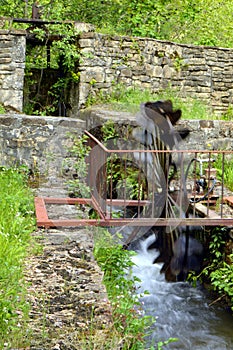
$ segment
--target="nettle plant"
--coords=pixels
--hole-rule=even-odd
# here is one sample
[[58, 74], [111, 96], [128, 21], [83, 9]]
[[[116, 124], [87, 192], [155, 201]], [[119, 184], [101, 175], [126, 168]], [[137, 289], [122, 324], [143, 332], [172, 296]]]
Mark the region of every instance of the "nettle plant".
[[211, 282], [215, 290], [219, 292], [220, 293], [222, 297], [226, 297], [230, 302], [230, 305], [233, 312], [233, 254], [230, 254], [229, 257], [231, 263], [229, 264], [223, 261], [220, 267], [214, 271], [211, 272], [210, 276]]
[[233, 254], [229, 254], [227, 257], [225, 252], [226, 250], [227, 228], [216, 228], [213, 233], [211, 241], [209, 245], [210, 253], [212, 254], [213, 258], [210, 268], [209, 278], [213, 287], [221, 296], [226, 297], [230, 302], [232, 311], [233, 309]]
[[228, 235], [228, 229], [225, 227], [216, 227], [211, 233], [211, 238], [209, 244], [209, 253], [210, 255], [208, 259], [211, 263], [204, 269], [199, 277], [205, 275], [210, 282], [211, 288], [217, 292], [220, 296], [220, 298], [224, 298], [229, 301], [230, 306], [233, 311], [233, 254], [226, 254], [226, 243]]

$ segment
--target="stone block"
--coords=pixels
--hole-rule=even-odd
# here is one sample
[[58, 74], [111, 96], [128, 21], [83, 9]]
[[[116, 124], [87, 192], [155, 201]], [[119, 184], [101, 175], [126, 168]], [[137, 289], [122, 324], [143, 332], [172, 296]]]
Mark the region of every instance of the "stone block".
[[200, 120], [200, 128], [213, 128], [214, 126], [213, 120]]
[[0, 103], [1, 103], [6, 107], [11, 107], [17, 111], [21, 112], [23, 107], [23, 91], [19, 91], [11, 89], [6, 90], [2, 89], [0, 89]]
[[93, 48], [93, 39], [82, 39], [82, 37], [79, 41], [79, 45], [81, 49], [86, 48]]
[[1, 69], [1, 65], [6, 64], [4, 65], [9, 64], [12, 62], [12, 57], [0, 57], [0, 67]]

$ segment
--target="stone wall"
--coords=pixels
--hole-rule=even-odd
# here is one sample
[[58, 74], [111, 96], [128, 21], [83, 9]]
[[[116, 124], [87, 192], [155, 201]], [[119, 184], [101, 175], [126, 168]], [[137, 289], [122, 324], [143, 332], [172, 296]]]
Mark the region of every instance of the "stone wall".
[[181, 120], [178, 125], [178, 129], [180, 127], [188, 128], [190, 131], [190, 133], [186, 140], [184, 141], [182, 146], [184, 149], [203, 150], [229, 150], [233, 151], [233, 123], [228, 121], [214, 120]]
[[24, 77], [25, 59], [26, 39], [26, 35], [25, 31], [13, 30], [0, 30], [0, 104], [15, 110], [21, 112], [23, 107], [23, 95]]
[[138, 86], [141, 88], [149, 88], [153, 93], [170, 85], [179, 89], [182, 96], [195, 96], [206, 101], [211, 107], [216, 114], [225, 113], [233, 101], [233, 49], [187, 45], [183, 45], [165, 41], [160, 41], [155, 39], [128, 37], [112, 37], [91, 32], [81, 34], [79, 42], [82, 58], [79, 68], [80, 72], [79, 95], [78, 103], [72, 112], [76, 113], [79, 108], [85, 106], [87, 98], [91, 93], [95, 94], [100, 91], [107, 94], [115, 83], [123, 83], [129, 86]]
[[55, 178], [61, 174], [62, 165], [67, 153], [67, 148], [70, 144], [70, 139], [67, 133], [71, 132], [78, 135], [85, 127], [85, 122], [81, 120], [77, 119], [54, 117], [40, 117], [15, 114], [13, 115], [0, 115], [0, 157], [1, 161], [0, 166], [11, 166], [25, 164], [34, 172], [38, 171], [42, 174], [54, 177]]
[[[181, 149], [206, 150], [233, 150], [233, 123], [229, 121], [217, 120], [183, 120], [182, 117], [175, 128], [178, 130], [184, 128], [189, 129], [190, 133], [180, 146]], [[130, 113], [113, 111], [104, 109], [103, 107], [93, 108], [89, 108], [79, 112], [79, 117], [86, 121], [86, 129], [90, 130], [95, 127], [102, 125], [108, 120], [113, 120], [114, 123], [118, 123], [122, 130], [124, 125], [132, 125], [133, 127], [137, 125], [136, 120], [136, 116]]]
[[[114, 85], [121, 83], [127, 86], [138, 86], [142, 88], [147, 88], [154, 92], [169, 86], [177, 87], [182, 97], [195, 96], [206, 101], [216, 114], [222, 114], [232, 107], [233, 99], [233, 88], [232, 79], [233, 65], [233, 49], [186, 45], [146, 38], [110, 36], [91, 32], [86, 32], [79, 35], [78, 42], [82, 57], [79, 63], [78, 72], [80, 76], [79, 82], [73, 86], [70, 92], [70, 100], [66, 101], [69, 108], [68, 117], [76, 117], [79, 110], [85, 107], [88, 96], [99, 92], [109, 93]], [[0, 30], [0, 103], [18, 111], [22, 111], [23, 105], [23, 95], [26, 41], [26, 35], [24, 31]]]
[[[121, 128], [125, 125], [136, 125], [135, 116], [128, 113], [109, 111], [102, 109], [92, 109], [86, 111], [79, 116], [83, 119], [52, 117], [44, 117], [20, 115], [16, 114], [12, 115], [0, 115], [0, 157], [1, 161], [0, 166], [10, 166], [24, 164], [34, 171], [39, 171], [40, 173], [55, 179], [61, 174], [62, 167], [67, 156], [67, 149], [71, 144], [71, 140], [67, 133], [77, 134], [81, 134], [85, 129], [90, 130], [94, 127], [102, 125], [105, 121], [110, 119], [119, 124]], [[199, 150], [210, 149], [215, 150], [224, 149], [233, 151], [233, 123], [223, 121], [181, 120], [177, 128], [184, 127], [190, 129], [190, 134], [185, 141], [180, 147], [184, 149], [192, 149]]]

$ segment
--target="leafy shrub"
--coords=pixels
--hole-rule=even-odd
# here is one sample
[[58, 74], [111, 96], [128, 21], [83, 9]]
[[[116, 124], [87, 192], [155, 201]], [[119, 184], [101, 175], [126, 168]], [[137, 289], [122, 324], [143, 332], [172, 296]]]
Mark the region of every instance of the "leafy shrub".
[[220, 297], [224, 297], [228, 301], [231, 308], [233, 311], [233, 254], [226, 255], [226, 244], [228, 235], [228, 231], [226, 227], [217, 227], [212, 230], [211, 235], [209, 239], [209, 250], [208, 265], [204, 269], [198, 278], [203, 278], [203, 274], [210, 285], [211, 289], [216, 291]]
[[219, 155], [216, 160], [214, 164], [214, 166], [217, 170], [217, 174], [221, 180], [223, 175], [224, 180], [224, 184], [229, 190], [233, 191], [233, 158], [227, 158], [228, 156], [225, 157], [224, 162], [224, 172], [223, 174], [222, 164], [223, 160], [222, 155]]
[[232, 312], [233, 310], [233, 255], [232, 253], [229, 257], [231, 261], [231, 264], [225, 263], [227, 262], [222, 262], [222, 264], [216, 270], [211, 272], [210, 277], [211, 282], [214, 289], [218, 291], [221, 295], [227, 297], [230, 301]]
[[0, 114], [4, 114], [6, 111], [3, 105], [1, 103], [0, 105]]

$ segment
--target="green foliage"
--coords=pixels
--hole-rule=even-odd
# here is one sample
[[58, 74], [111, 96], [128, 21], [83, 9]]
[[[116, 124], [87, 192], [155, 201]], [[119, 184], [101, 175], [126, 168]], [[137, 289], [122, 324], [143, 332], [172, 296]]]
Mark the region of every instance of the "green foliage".
[[70, 135], [71, 141], [72, 141], [72, 145], [69, 150], [71, 157], [67, 159], [64, 165], [72, 170], [76, 175], [74, 179], [67, 181], [69, 194], [75, 197], [88, 198], [90, 197], [90, 189], [86, 183], [86, 179], [88, 171], [86, 159], [90, 150], [90, 146], [87, 146], [87, 141], [88, 137], [85, 135], [80, 136]]
[[140, 282], [137, 277], [132, 275], [131, 270], [133, 263], [130, 257], [135, 253], [125, 250], [123, 250], [121, 245], [114, 244], [111, 238], [107, 232], [105, 233], [101, 232], [104, 237], [103, 239], [95, 244], [95, 249], [94, 253], [97, 261], [104, 273], [104, 281], [112, 307], [115, 328], [120, 333], [124, 343], [123, 343], [121, 348], [125, 350], [130, 349], [134, 350], [145, 349], [144, 338], [146, 334], [146, 329], [151, 325], [153, 321], [150, 317], [142, 316], [141, 306], [139, 300], [139, 296], [136, 295], [136, 283]]
[[4, 114], [6, 112], [4, 107], [1, 103], [0, 105], [0, 114]]
[[227, 228], [218, 228], [214, 230], [209, 246], [210, 252], [213, 258], [212, 260], [212, 264], [206, 269], [206, 273], [209, 277], [213, 289], [217, 291], [221, 295], [226, 296], [230, 303], [231, 308], [233, 311], [233, 254], [226, 256], [225, 251], [225, 246], [227, 234]]
[[211, 283], [215, 290], [217, 290], [220, 295], [222, 295], [226, 296], [230, 300], [232, 312], [233, 310], [233, 255], [232, 253], [229, 257], [231, 262], [230, 264], [223, 262], [222, 263], [219, 267], [219, 268], [214, 271], [211, 272], [210, 277]]
[[119, 135], [115, 127], [115, 125], [113, 121], [111, 120], [109, 120], [103, 124], [101, 128], [101, 130], [103, 134], [103, 142], [105, 142], [105, 144], [108, 140], [117, 138]]
[[145, 199], [147, 194], [146, 195], [147, 185], [146, 180], [141, 170], [133, 163], [126, 159], [120, 159], [116, 157], [112, 162], [112, 160], [108, 163], [107, 170], [108, 175], [107, 179], [110, 186], [111, 179], [113, 186], [113, 193], [115, 190], [118, 194], [118, 198], [125, 198], [134, 200]]
[[220, 260], [220, 262], [225, 259], [224, 252], [225, 245], [226, 239], [226, 228], [215, 228], [211, 233], [211, 239], [209, 244], [209, 248], [212, 259], [212, 266], [218, 266], [219, 262]]
[[[135, 0], [131, 1], [121, 0], [97, 1], [81, 0], [64, 0], [60, 1], [40, 0], [39, 5], [40, 19], [66, 21], [61, 24], [47, 24], [41, 28], [34, 28], [33, 32], [43, 45], [35, 48], [29, 47], [30, 52], [27, 56], [27, 67], [29, 71], [33, 68], [41, 69], [41, 76], [47, 64], [46, 47], [48, 36], [60, 36], [59, 40], [52, 41], [51, 49], [51, 57], [50, 68], [57, 69], [61, 64], [65, 74], [49, 91], [51, 101], [47, 110], [39, 99], [39, 89], [34, 101], [26, 101], [25, 111], [30, 111], [30, 114], [57, 114], [58, 106], [64, 96], [64, 91], [68, 92], [70, 86], [79, 80], [77, 72], [77, 67], [80, 57], [78, 46], [76, 43], [77, 31], [69, 21], [86, 22], [95, 25], [97, 30], [105, 33], [147, 37], [184, 43], [200, 45], [208, 45], [226, 47], [233, 47], [233, 33], [232, 20], [233, 4], [231, 0], [222, 1], [216, 0], [160, 0], [156, 1], [148, 0], [143, 1]], [[3, 0], [0, 9], [0, 16], [21, 17], [30, 18], [33, 0], [23, 1]], [[177, 71], [185, 64], [181, 58], [177, 56], [174, 60], [174, 66]], [[9, 20], [7, 27], [27, 28], [25, 24], [16, 23]], [[96, 84], [93, 79], [90, 84]], [[102, 93], [103, 100], [106, 94]], [[189, 107], [190, 101], [185, 104]], [[228, 113], [224, 118], [228, 118]]]
[[[107, 182], [108, 188], [111, 188], [113, 195], [116, 191], [118, 194], [118, 198], [136, 199], [145, 199], [146, 195], [147, 185], [145, 177], [141, 169], [131, 160], [126, 157], [118, 157], [116, 153], [110, 156], [112, 157], [108, 157], [106, 166], [107, 170]], [[113, 121], [106, 121], [101, 128], [103, 135], [103, 142], [108, 146], [107, 142], [113, 139], [113, 143], [116, 144], [116, 139], [119, 138], [119, 134], [117, 130]]]
[[[233, 47], [232, 22], [231, 15], [233, 11], [233, 4], [231, 0], [220, 1], [216, 0], [157, 0], [156, 2], [152, 0], [138, 1], [140, 0], [117, 0], [102, 1], [100, 0], [91, 1], [87, 0], [63, 0], [61, 1], [39, 0], [39, 10], [42, 19], [53, 20], [71, 20], [90, 23], [96, 26], [97, 30], [114, 34], [149, 37], [165, 40], [202, 45], [211, 45], [225, 47]], [[19, 0], [3, 0], [1, 4], [0, 15], [11, 17], [31, 17], [31, 7], [34, 1], [30, 0], [23, 2]]]
[[231, 121], [233, 118], [233, 106], [231, 105], [229, 105], [227, 111], [223, 114], [222, 119], [227, 121]]
[[25, 297], [26, 293], [26, 287], [24, 283], [23, 272], [23, 261], [27, 254], [30, 240], [30, 234], [35, 227], [33, 197], [26, 185], [26, 175], [24, 170], [18, 170], [2, 168], [0, 172], [0, 260], [0, 349], [20, 347], [25, 343], [23, 339], [29, 307]]
[[218, 295], [225, 298], [228, 301], [231, 308], [233, 311], [233, 254], [226, 256], [226, 245], [228, 234], [227, 228], [223, 227], [217, 227], [212, 230], [209, 240], [209, 250], [208, 265], [204, 269], [199, 276], [195, 277], [194, 283], [198, 279], [202, 279], [207, 280], [210, 286], [210, 289], [217, 291]]
[[89, 104], [100, 104], [104, 103], [106, 105], [111, 109], [130, 112], [134, 113], [138, 112], [139, 105], [143, 102], [161, 100], [165, 100], [170, 99], [173, 103], [174, 109], [182, 109], [182, 119], [205, 119], [203, 120], [215, 119], [215, 116], [211, 114], [210, 107], [206, 105], [203, 101], [197, 99], [189, 97], [183, 98], [180, 93], [177, 89], [169, 88], [153, 93], [148, 89], [143, 89], [143, 90], [138, 87], [127, 87], [121, 84], [116, 84], [111, 93], [106, 96], [101, 94], [92, 99], [91, 102], [89, 99]]
[[169, 338], [168, 340], [164, 341], [159, 341], [157, 345], [157, 350], [159, 350], [163, 349], [163, 346], [165, 346], [173, 342], [176, 342], [180, 339], [176, 338]]
[[214, 164], [214, 166], [217, 170], [217, 174], [220, 179], [224, 178], [224, 184], [229, 190], [233, 191], [233, 158], [228, 158], [228, 156], [225, 156], [224, 163], [224, 172], [223, 174], [222, 164], [223, 160], [222, 155], [219, 155], [216, 160]]
[[76, 40], [77, 34], [74, 27], [70, 24], [66, 24], [52, 25], [48, 25], [42, 28], [34, 28], [33, 33], [40, 43], [42, 45], [34, 46], [27, 45], [26, 67], [29, 71], [32, 68], [42, 69], [47, 67], [47, 50], [46, 52], [48, 37], [48, 33], [52, 36], [57, 36], [58, 40], [54, 40], [51, 45], [50, 50], [50, 68], [57, 69], [62, 63], [63, 72], [69, 73], [73, 72], [77, 63], [78, 59], [80, 58], [79, 51], [76, 44]]
[[[27, 46], [25, 78], [25, 85], [27, 88], [25, 91], [24, 112], [37, 115], [57, 115], [59, 111], [59, 107], [67, 98], [71, 85], [77, 83], [79, 80], [79, 74], [76, 69], [80, 56], [78, 46], [76, 42], [77, 38], [77, 33], [74, 27], [71, 23], [62, 23], [58, 24], [52, 24], [37, 28], [31, 29], [32, 33], [38, 41], [39, 44], [36, 47], [29, 44]], [[45, 99], [41, 94], [40, 88], [44, 78], [44, 69], [49, 68], [51, 76], [51, 81], [45, 80], [47, 85], [45, 89], [49, 90]], [[40, 71], [36, 81], [31, 81], [32, 71]], [[56, 37], [57, 39], [49, 43], [49, 47], [50, 53], [49, 58], [49, 62], [47, 62], [48, 54], [48, 43], [49, 37]]]

